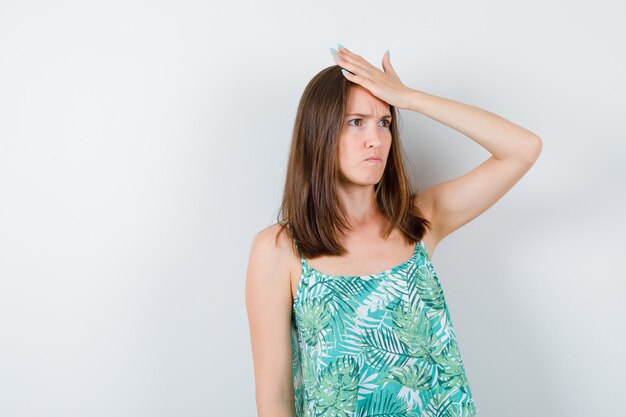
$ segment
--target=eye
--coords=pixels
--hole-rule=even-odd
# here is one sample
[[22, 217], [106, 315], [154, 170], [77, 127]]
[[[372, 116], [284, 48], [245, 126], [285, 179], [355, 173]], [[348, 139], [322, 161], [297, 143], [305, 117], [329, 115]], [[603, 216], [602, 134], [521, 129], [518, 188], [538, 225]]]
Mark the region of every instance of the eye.
[[[380, 121], [383, 122], [383, 127], [390, 127], [391, 123], [389, 120], [385, 119], [384, 119]], [[359, 119], [353, 119], [348, 122], [349, 124], [352, 122], [361, 122], [362, 119], [358, 118]], [[360, 125], [350, 124], [353, 126], [362, 126], [362, 124]]]

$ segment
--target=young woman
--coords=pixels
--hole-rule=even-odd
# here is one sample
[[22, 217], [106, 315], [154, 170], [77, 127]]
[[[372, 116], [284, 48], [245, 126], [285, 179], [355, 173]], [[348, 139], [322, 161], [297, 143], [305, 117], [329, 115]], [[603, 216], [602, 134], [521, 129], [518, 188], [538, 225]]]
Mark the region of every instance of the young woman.
[[[282, 204], [277, 223], [257, 233], [251, 246], [246, 281], [246, 306], [250, 328], [258, 416], [371, 416], [376, 415], [429, 416], [474, 416], [477, 412], [441, 286], [430, 259], [441, 240], [491, 207], [531, 168], [541, 152], [542, 142], [536, 134], [485, 110], [406, 87], [392, 68], [388, 51], [382, 59], [383, 72], [358, 55], [339, 45], [338, 51], [331, 48], [336, 64], [321, 71], [309, 82], [300, 101], [293, 134]], [[403, 157], [396, 122], [396, 108], [420, 112], [466, 135], [491, 153], [491, 157], [462, 176], [413, 193], [402, 162]]]

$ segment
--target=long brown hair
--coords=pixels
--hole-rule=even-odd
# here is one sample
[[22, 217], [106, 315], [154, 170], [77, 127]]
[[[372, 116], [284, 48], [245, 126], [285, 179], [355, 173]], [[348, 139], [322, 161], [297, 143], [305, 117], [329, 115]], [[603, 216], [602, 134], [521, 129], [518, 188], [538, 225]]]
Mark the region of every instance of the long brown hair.
[[[285, 229], [304, 257], [313, 258], [324, 254], [343, 255], [346, 251], [338, 239], [339, 231], [350, 230], [344, 207], [338, 197], [337, 189], [339, 174], [337, 159], [338, 141], [350, 89], [355, 84], [342, 75], [340, 66], [334, 65], [322, 70], [310, 80], [301, 97], [297, 111], [290, 150], [282, 202], [276, 219], [282, 227], [277, 236]], [[411, 185], [405, 171], [396, 120], [397, 112], [395, 107], [390, 105], [392, 120], [390, 127], [392, 136], [391, 146], [383, 175], [379, 183], [375, 185], [376, 202], [380, 211], [389, 221], [385, 237], [397, 226], [409, 243], [417, 243], [431, 225], [414, 203]]]

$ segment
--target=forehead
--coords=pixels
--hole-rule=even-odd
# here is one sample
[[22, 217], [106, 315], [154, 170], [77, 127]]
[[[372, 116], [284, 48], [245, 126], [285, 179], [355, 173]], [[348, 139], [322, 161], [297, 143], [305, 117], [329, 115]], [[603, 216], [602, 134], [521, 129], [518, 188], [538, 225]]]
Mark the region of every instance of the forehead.
[[389, 104], [373, 95], [365, 88], [359, 85], [355, 85], [350, 88], [348, 96], [347, 107], [347, 113], [357, 112], [360, 113], [371, 113], [376, 114], [389, 113]]

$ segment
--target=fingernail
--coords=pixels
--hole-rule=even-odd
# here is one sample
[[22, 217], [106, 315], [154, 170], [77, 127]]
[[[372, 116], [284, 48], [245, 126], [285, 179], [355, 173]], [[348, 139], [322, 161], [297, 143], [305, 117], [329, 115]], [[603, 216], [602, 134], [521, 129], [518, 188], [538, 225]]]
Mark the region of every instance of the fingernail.
[[337, 43], [338, 48], [341, 49], [343, 48], [344, 50], [345, 48], [342, 44], [338, 43]]
[[390, 53], [388, 49], [387, 52], [388, 58], [390, 58]]
[[349, 74], [347, 73], [349, 72], [345, 69], [342, 69], [341, 72], [345, 75]]
[[341, 58], [337, 55], [338, 53], [338, 51], [333, 48], [329, 48], [329, 49], [331, 53], [335, 59], [340, 60]]

